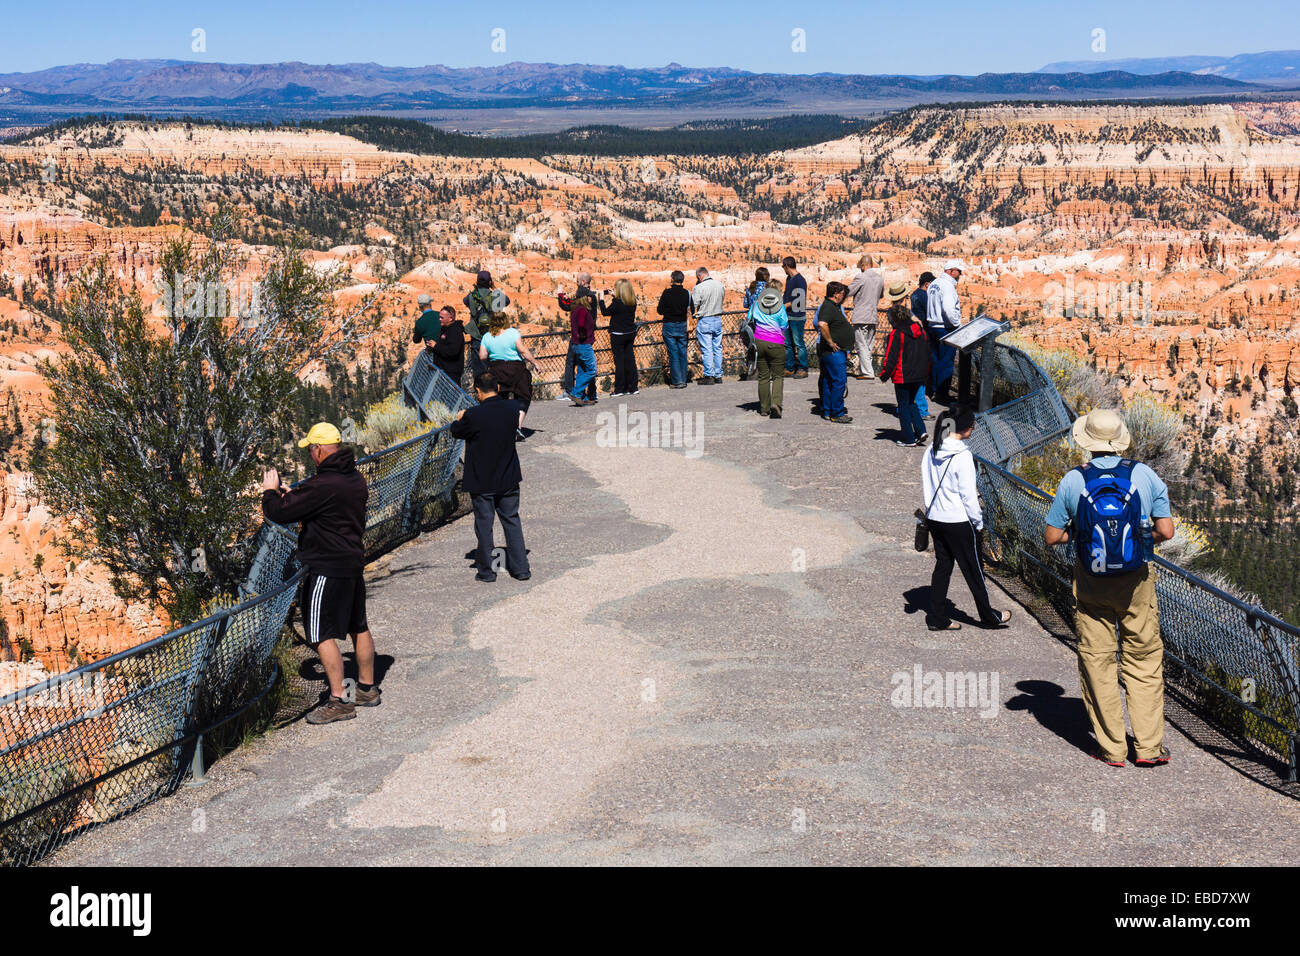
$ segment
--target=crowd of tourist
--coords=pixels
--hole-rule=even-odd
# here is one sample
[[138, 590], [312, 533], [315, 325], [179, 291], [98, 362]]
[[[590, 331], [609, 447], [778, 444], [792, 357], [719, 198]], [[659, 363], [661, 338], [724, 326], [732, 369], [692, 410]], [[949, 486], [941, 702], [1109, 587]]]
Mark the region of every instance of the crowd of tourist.
[[[870, 256], [862, 256], [851, 283], [829, 282], [815, 316], [821, 418], [836, 423], [852, 423], [845, 404], [848, 377], [871, 380], [880, 312], [889, 326], [878, 379], [893, 386], [902, 447], [930, 447], [921, 462], [917, 549], [935, 552], [926, 625], [937, 632], [961, 629], [948, 594], [953, 569], [960, 569], [983, 627], [1006, 627], [1012, 612], [994, 608], [981, 561], [984, 522], [975, 457], [966, 443], [976, 428], [976, 414], [951, 396], [955, 350], [942, 340], [964, 323], [959, 290], [963, 263], [949, 259], [939, 275], [923, 271], [916, 283], [886, 282]], [[1132, 444], [1121, 415], [1099, 408], [1076, 420], [1072, 438], [1092, 459], [1063, 476], [1045, 520], [1044, 542], [1049, 546], [1073, 543], [1079, 667], [1084, 703], [1097, 743], [1093, 757], [1119, 768], [1129, 756], [1124, 699], [1133, 733], [1133, 763], [1157, 767], [1170, 761], [1163, 739], [1163, 655], [1152, 559], [1154, 545], [1174, 535], [1167, 487], [1149, 466], [1120, 457]], [[436, 366], [459, 381], [467, 352], [478, 405], [457, 415], [450, 430], [466, 443], [463, 489], [472, 498], [477, 546], [471, 553], [479, 581], [492, 582], [502, 567], [520, 581], [532, 576], [518, 511], [522, 472], [516, 448], [532, 396], [536, 359], [504, 310], [510, 301], [484, 270], [463, 302], [469, 317], [463, 324], [450, 304], [435, 312], [430, 297], [422, 294], [412, 340], [423, 342]], [[307, 719], [315, 724], [351, 719], [357, 706], [376, 706], [381, 700], [374, 674], [374, 645], [367, 621], [361, 568], [366, 486], [334, 425], [319, 422], [300, 442], [318, 466], [315, 475], [292, 490], [281, 485], [277, 472], [266, 472], [262, 509], [271, 521], [301, 522], [299, 557], [309, 568], [300, 602], [307, 639], [319, 648], [329, 687], [327, 698]], [[807, 377], [807, 283], [792, 257], [784, 258], [784, 281], [760, 266], [743, 294], [743, 377], [756, 379], [760, 415], [781, 419], [785, 378]], [[570, 339], [563, 379], [564, 395], [578, 408], [596, 403], [595, 334], [598, 316], [607, 319], [615, 396], [638, 394], [639, 378], [634, 346], [639, 328], [636, 289], [623, 277], [598, 296], [583, 272], [573, 294], [559, 289], [558, 305], [570, 318]], [[658, 300], [672, 388], [686, 388], [688, 326], [693, 317], [703, 370], [699, 385], [721, 383], [724, 286], [701, 266], [688, 292], [682, 271], [674, 271]], [[350, 636], [356, 647], [359, 681], [346, 688], [337, 640]], [[929, 398], [949, 407], [937, 418], [932, 444], [925, 432]], [[506, 534], [504, 554], [494, 547], [493, 525], [499, 519]]]

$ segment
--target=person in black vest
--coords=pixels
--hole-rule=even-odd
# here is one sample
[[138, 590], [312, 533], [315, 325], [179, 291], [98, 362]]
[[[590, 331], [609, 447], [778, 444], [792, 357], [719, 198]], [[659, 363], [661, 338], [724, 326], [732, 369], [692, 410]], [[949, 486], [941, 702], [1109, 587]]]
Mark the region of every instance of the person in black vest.
[[[264, 473], [262, 503], [264, 517], [278, 524], [301, 523], [296, 554], [307, 570], [299, 602], [307, 641], [317, 650], [329, 685], [329, 698], [305, 717], [309, 724], [320, 724], [355, 718], [356, 706], [378, 706], [382, 695], [375, 683], [375, 646], [366, 618], [363, 539], [368, 491], [366, 479], [355, 466], [353, 449], [343, 446], [340, 432], [333, 424], [322, 422], [314, 425], [298, 445], [309, 450], [317, 472], [291, 490], [283, 485], [276, 468]], [[352, 636], [359, 679], [350, 700], [344, 685], [344, 664], [336, 642]]]
[[519, 513], [520, 485], [522, 477], [515, 436], [521, 410], [517, 401], [499, 396], [498, 380], [491, 371], [475, 376], [474, 385], [479, 405], [459, 412], [451, 426], [451, 435], [466, 441], [462, 488], [472, 498], [478, 547], [476, 558], [477, 580], [487, 582], [496, 581], [493, 530], [494, 513], [500, 519], [506, 540], [505, 567], [516, 580], [528, 580], [531, 576]]

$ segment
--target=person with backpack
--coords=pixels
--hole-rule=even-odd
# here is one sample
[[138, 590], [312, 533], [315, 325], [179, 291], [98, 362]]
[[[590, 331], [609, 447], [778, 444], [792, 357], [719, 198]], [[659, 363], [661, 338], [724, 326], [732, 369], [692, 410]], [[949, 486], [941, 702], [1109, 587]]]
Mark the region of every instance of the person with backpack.
[[482, 270], [477, 275], [475, 288], [463, 298], [463, 303], [468, 311], [465, 327], [470, 339], [469, 360], [472, 378], [487, 370], [486, 362], [481, 358], [480, 352], [481, 340], [493, 315], [504, 310], [510, 303], [509, 297], [504, 293], [496, 289], [489, 270]]
[[983, 528], [983, 515], [977, 492], [977, 469], [973, 454], [964, 442], [972, 434], [976, 420], [974, 412], [967, 406], [957, 406], [937, 419], [932, 449], [922, 456], [921, 470], [924, 511], [918, 513], [933, 540], [935, 564], [931, 579], [930, 604], [927, 625], [930, 631], [960, 630], [961, 624], [952, 620], [948, 591], [954, 563], [958, 566], [977, 606], [980, 621], [986, 627], [1002, 627], [1010, 621], [1013, 612], [993, 609], [982, 569], [979, 538]]
[[1094, 757], [1113, 767], [1123, 767], [1129, 754], [1116, 658], [1116, 634], [1118, 629], [1124, 688], [1134, 740], [1135, 765], [1150, 767], [1167, 764], [1170, 754], [1164, 746], [1164, 696], [1163, 653], [1154, 567], [1150, 566], [1154, 546], [1175, 536], [1167, 486], [1149, 466], [1120, 456], [1131, 446], [1131, 436], [1121, 416], [1114, 410], [1096, 409], [1075, 421], [1072, 434], [1076, 444], [1091, 455], [1090, 462], [1063, 475], [1047, 515], [1044, 540], [1050, 546], [1074, 542], [1074, 585], [1080, 678], [1084, 703], [1099, 747]]
[[758, 350], [756, 345], [754, 321], [752, 307], [762, 294], [770, 279], [770, 271], [765, 267], [759, 267], [755, 272], [755, 278], [744, 292], [743, 303], [747, 316], [741, 323], [739, 331], [741, 342], [745, 349], [744, 362], [744, 370], [741, 375], [741, 380], [752, 379], [757, 373]]
[[768, 279], [763, 290], [751, 304], [745, 325], [752, 328], [756, 354], [756, 367], [758, 383], [759, 410], [761, 415], [775, 419], [782, 418], [785, 356], [785, 333], [788, 320], [782, 298], [782, 281]]
[[[911, 295], [910, 304], [912, 313], [923, 327], [928, 326], [928, 287], [935, 277], [931, 271], [925, 271], [919, 276], [917, 288]], [[931, 372], [925, 387], [917, 395], [917, 407], [923, 419], [929, 417], [928, 396], [933, 392], [933, 370], [939, 359], [938, 340], [931, 334], [927, 334], [932, 355], [931, 362]]]
[[925, 330], [912, 314], [909, 306], [903, 300], [909, 298], [906, 282], [896, 282], [886, 292], [890, 305], [887, 315], [891, 327], [880, 375], [881, 382], [893, 382], [901, 434], [901, 438], [894, 443], [901, 447], [923, 447], [927, 442], [924, 425], [917, 403], [917, 395], [923, 392], [930, 372], [931, 353]]

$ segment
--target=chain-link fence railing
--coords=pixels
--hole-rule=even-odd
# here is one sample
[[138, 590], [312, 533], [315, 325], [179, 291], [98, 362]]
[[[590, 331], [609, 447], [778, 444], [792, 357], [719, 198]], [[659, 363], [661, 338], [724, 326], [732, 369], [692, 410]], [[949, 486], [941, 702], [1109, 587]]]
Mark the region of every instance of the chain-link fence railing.
[[[296, 532], [267, 522], [259, 532], [258, 547], [238, 603], [191, 625], [0, 699], [0, 865], [23, 865], [35, 861], [88, 828], [116, 818], [174, 790], [193, 767], [201, 774], [203, 737], [260, 702], [277, 679], [276, 651], [304, 572], [296, 562]], [[445, 421], [474, 401], [420, 354], [403, 387], [433, 419], [431, 431], [357, 462], [369, 485], [365, 540], [368, 561], [454, 511], [456, 471], [463, 443], [452, 437]]]

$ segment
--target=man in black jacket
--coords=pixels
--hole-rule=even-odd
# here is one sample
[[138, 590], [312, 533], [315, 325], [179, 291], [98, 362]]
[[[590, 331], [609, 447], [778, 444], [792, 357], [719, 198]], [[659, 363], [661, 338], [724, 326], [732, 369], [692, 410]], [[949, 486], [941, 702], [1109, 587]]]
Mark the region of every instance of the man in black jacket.
[[477, 542], [477, 581], [495, 582], [498, 568], [493, 559], [494, 547], [493, 530], [494, 514], [500, 518], [506, 541], [505, 567], [517, 580], [528, 580], [531, 576], [519, 515], [520, 484], [522, 476], [515, 440], [515, 430], [518, 423], [519, 405], [512, 399], [500, 397], [495, 376], [487, 371], [476, 376], [474, 384], [479, 405], [459, 412], [451, 426], [451, 434], [466, 441], [462, 488], [472, 498]]
[[[298, 559], [307, 569], [300, 600], [306, 639], [316, 648], [329, 683], [329, 699], [307, 715], [307, 723], [319, 724], [355, 718], [355, 706], [378, 706], [382, 693], [374, 684], [374, 643], [366, 620], [363, 539], [368, 491], [366, 480], [355, 467], [353, 450], [342, 447], [340, 431], [330, 423], [317, 423], [297, 445], [307, 448], [317, 472], [291, 490], [283, 485], [275, 468], [264, 474], [262, 508], [266, 519], [279, 524], [301, 523], [298, 540]], [[351, 700], [347, 699], [342, 655], [335, 641], [352, 636], [359, 677]]]

